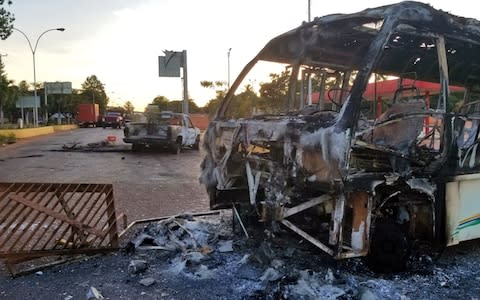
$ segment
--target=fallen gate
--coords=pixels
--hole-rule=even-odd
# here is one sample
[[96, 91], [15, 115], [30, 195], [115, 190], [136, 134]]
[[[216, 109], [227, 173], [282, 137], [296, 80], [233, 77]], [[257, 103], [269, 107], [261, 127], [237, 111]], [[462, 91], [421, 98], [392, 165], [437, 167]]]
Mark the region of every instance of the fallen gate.
[[4, 259], [8, 267], [16, 263], [46, 256], [57, 255], [90, 254], [118, 249], [119, 243], [116, 212], [114, 205], [113, 188], [111, 184], [71, 184], [49, 183], [0, 183], [0, 259]]

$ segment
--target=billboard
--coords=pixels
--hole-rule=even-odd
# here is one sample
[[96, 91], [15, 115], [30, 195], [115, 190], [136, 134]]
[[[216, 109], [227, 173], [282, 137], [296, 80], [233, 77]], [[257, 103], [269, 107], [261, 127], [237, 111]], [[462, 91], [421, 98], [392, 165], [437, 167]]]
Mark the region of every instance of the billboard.
[[45, 82], [44, 84], [46, 89], [46, 93], [49, 94], [72, 94], [72, 83], [70, 82]]
[[[40, 107], [40, 97], [38, 96], [36, 97], [36, 101], [34, 96], [20, 96], [16, 103], [16, 108], [31, 108]], [[35, 101], [36, 102], [36, 106], [35, 103]]]
[[164, 51], [165, 55], [166, 56], [159, 56], [159, 77], [180, 77], [180, 68], [182, 65], [182, 58], [183, 54], [182, 52], [168, 51]]

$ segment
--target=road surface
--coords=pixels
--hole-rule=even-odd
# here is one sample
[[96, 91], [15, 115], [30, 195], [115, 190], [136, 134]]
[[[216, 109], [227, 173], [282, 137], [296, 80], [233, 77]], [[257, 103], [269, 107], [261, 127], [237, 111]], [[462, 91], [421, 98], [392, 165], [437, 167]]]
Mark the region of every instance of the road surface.
[[[208, 211], [208, 199], [204, 187], [200, 185], [198, 180], [202, 156], [200, 151], [185, 149], [181, 154], [176, 155], [165, 152], [158, 152], [148, 151], [140, 153], [131, 153], [129, 145], [122, 142], [123, 131], [118, 129], [82, 128], [77, 130], [23, 140], [12, 145], [0, 146], [0, 182], [7, 182], [96, 183], [112, 183], [114, 187], [114, 194], [117, 213], [124, 212], [128, 217], [129, 222], [138, 219], [176, 214], [186, 212]], [[75, 145], [79, 146], [104, 141], [109, 136], [116, 136], [115, 145], [106, 152], [61, 151], [64, 145], [70, 146]]]

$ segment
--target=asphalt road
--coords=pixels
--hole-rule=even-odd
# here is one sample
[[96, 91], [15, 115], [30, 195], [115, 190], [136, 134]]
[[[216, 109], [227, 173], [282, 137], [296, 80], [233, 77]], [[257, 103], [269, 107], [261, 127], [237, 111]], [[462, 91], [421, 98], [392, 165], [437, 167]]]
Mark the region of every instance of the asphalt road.
[[[223, 252], [218, 249], [212, 252], [140, 251], [133, 253], [118, 252], [104, 256], [96, 256], [46, 269], [39, 273], [12, 278], [0, 267], [0, 299], [84, 299], [89, 287], [94, 286], [108, 299], [332, 299], [341, 294], [338, 299], [436, 299], [480, 299], [480, 245], [478, 240], [447, 248], [438, 257], [436, 252], [414, 255], [406, 271], [394, 274], [380, 274], [371, 272], [359, 258], [336, 262], [321, 251], [286, 231], [281, 231], [267, 238], [244, 239], [243, 235], [231, 236], [227, 229], [231, 220], [228, 214], [209, 221], [220, 226], [211, 228], [212, 240], [216, 242], [232, 239], [232, 252]], [[55, 182], [72, 183], [113, 183], [118, 212], [126, 212], [131, 221], [138, 218], [161, 216], [190, 211], [208, 210], [206, 193], [198, 181], [201, 152], [187, 149], [179, 155], [155, 152], [133, 153], [121, 141], [121, 130], [89, 128], [21, 141], [17, 144], [0, 147], [0, 181]], [[105, 140], [108, 135], [116, 135], [118, 140], [110, 152], [60, 152], [63, 145], [84, 145]], [[135, 258], [147, 261], [148, 268], [141, 274], [129, 274], [128, 267]], [[203, 226], [189, 226], [189, 231], [204, 237]], [[151, 286], [144, 286], [139, 282], [143, 279], [152, 279], [156, 282]], [[187, 237], [194, 236], [185, 233], [179, 236]], [[159, 238], [165, 234], [158, 230]]]
[[[0, 182], [94, 183], [112, 183], [114, 187], [114, 194], [117, 213], [124, 212], [128, 217], [129, 222], [138, 219], [170, 215], [187, 212], [208, 211], [208, 200], [204, 187], [200, 185], [198, 180], [202, 155], [200, 151], [185, 149], [178, 156], [167, 152], [147, 151], [140, 153], [134, 153], [130, 151], [130, 145], [123, 143], [123, 131], [118, 129], [82, 128], [71, 131], [19, 141], [15, 144], [0, 147]], [[109, 136], [116, 136], [115, 146], [106, 148], [107, 152], [61, 151], [64, 145], [71, 146], [75, 144], [79, 146], [104, 141]]]

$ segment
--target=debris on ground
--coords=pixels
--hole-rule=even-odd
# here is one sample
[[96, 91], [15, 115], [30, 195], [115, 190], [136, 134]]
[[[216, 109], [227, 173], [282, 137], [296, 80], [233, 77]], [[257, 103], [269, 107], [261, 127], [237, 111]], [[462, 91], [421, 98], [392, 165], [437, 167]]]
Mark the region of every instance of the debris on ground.
[[[374, 273], [366, 267], [361, 259], [351, 259], [347, 261], [337, 262], [307, 243], [302, 242], [286, 232], [268, 238], [250, 230], [253, 238], [246, 239], [243, 234], [233, 235], [231, 229], [231, 214], [223, 213], [206, 217], [193, 217], [186, 215], [167, 219], [136, 228], [124, 242], [129, 243], [134, 251], [114, 253], [104, 256], [98, 256], [61, 266], [45, 269], [42, 276], [33, 274], [14, 279], [0, 280], [0, 297], [34, 299], [24, 293], [33, 293], [39, 298], [54, 298], [55, 285], [49, 293], [42, 291], [34, 292], [29, 288], [33, 282], [40, 282], [41, 286], [57, 284], [56, 295], [61, 295], [61, 299], [83, 299], [88, 288], [87, 299], [102, 299], [102, 293], [113, 299], [134, 299], [140, 297], [147, 299], [169, 298], [174, 299], [202, 298], [215, 299], [361, 299], [365, 300], [386, 299], [396, 300], [454, 298], [476, 299], [480, 291], [476, 284], [480, 277], [480, 270], [477, 263], [480, 259], [480, 246], [473, 244], [465, 252], [448, 254], [441, 260], [419, 257], [412, 268], [405, 272], [393, 274]], [[231, 244], [232, 252], [222, 252], [218, 249]], [[425, 272], [420, 266], [421, 262], [427, 263], [430, 272]], [[78, 282], [67, 291], [63, 290], [71, 282]], [[18, 294], [19, 289], [25, 294]]]
[[119, 145], [112, 141], [108, 139], [101, 140], [97, 142], [87, 143], [86, 145], [74, 142], [65, 144], [62, 147], [60, 151], [55, 149], [50, 151], [74, 152], [76, 151], [81, 152], [125, 152], [130, 151], [129, 145]]
[[157, 281], [153, 278], [149, 277], [148, 278], [144, 278], [139, 281], [139, 285], [140, 284], [147, 287], [152, 285]]
[[282, 277], [282, 276], [283, 275], [273, 268], [270, 268], [266, 269], [262, 276], [261, 275], [260, 279], [262, 282], [269, 281], [276, 281]]
[[143, 272], [147, 269], [148, 265], [146, 261], [144, 260], [131, 260], [129, 265], [128, 268], [129, 273], [133, 274], [137, 274]]
[[104, 297], [95, 287], [91, 286], [88, 291], [86, 295], [86, 299], [89, 300], [97, 300], [104, 299]]
[[219, 241], [218, 246], [219, 244], [218, 251], [223, 253], [228, 252], [232, 252], [233, 250], [232, 243], [233, 241], [231, 240], [227, 240], [229, 241]]
[[139, 250], [150, 250], [157, 249], [184, 253], [186, 258], [191, 260], [199, 259], [200, 255], [208, 254], [215, 250], [222, 252], [233, 252], [233, 240], [221, 240], [232, 234], [225, 228], [217, 232], [218, 223], [216, 224], [210, 220], [206, 219], [195, 219], [188, 215], [184, 216], [174, 217], [155, 223], [151, 223], [144, 228], [130, 243], [127, 247]]

